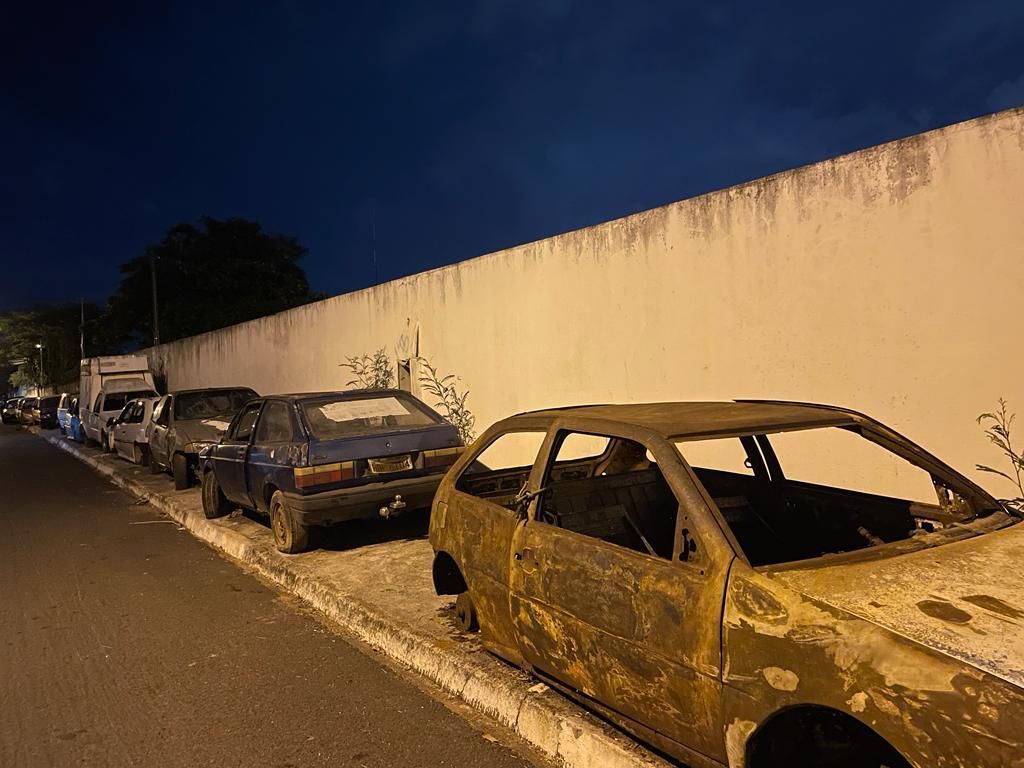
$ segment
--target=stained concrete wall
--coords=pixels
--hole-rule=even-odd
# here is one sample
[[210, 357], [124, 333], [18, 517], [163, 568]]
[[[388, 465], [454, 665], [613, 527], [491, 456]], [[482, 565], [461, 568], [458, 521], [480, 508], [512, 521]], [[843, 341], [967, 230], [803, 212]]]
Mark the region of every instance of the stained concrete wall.
[[457, 374], [467, 387], [479, 428], [516, 411], [570, 403], [759, 397], [831, 402], [868, 412], [916, 439], [1000, 494], [1011, 490], [973, 471], [974, 463], [998, 461], [974, 420], [1003, 395], [1024, 414], [1024, 354], [1021, 329], [1024, 265], [1024, 110], [1012, 110], [916, 136], [574, 232], [517, 247], [149, 350], [173, 388], [238, 383], [266, 392], [342, 388], [351, 377], [340, 365], [348, 357], [386, 347], [392, 356], [424, 355], [443, 372]]

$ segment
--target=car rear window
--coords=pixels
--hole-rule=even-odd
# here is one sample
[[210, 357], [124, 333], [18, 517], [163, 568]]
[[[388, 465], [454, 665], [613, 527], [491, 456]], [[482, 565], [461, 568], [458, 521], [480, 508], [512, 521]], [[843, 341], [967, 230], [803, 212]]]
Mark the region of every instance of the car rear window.
[[247, 389], [221, 390], [202, 392], [183, 393], [175, 396], [174, 403], [174, 415], [176, 420], [187, 420], [204, 419], [227, 416], [232, 417], [249, 401], [256, 397], [256, 392]]
[[129, 401], [138, 398], [154, 397], [156, 393], [151, 390], [118, 393], [113, 393], [105, 395], [103, 403], [102, 411], [121, 411]]
[[317, 440], [326, 440], [356, 435], [414, 429], [442, 423], [438, 418], [429, 413], [410, 398], [403, 398], [396, 396], [385, 396], [352, 399], [348, 398], [319, 399], [302, 403], [302, 409], [312, 435]]
[[41, 407], [56, 407], [60, 399], [60, 396], [51, 396], [49, 397], [43, 398], [40, 402]]

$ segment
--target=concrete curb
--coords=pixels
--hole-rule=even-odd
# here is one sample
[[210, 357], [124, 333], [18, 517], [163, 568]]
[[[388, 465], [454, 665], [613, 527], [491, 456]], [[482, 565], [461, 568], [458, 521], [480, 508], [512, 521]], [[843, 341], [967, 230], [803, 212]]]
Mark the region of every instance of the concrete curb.
[[475, 709], [507, 727], [544, 754], [572, 768], [668, 768], [669, 764], [544, 686], [529, 688], [512, 670], [484, 664], [452, 643], [441, 643], [388, 616], [385, 611], [296, 571], [276, 550], [254, 544], [243, 535], [190, 512], [173, 499], [151, 491], [92, 456], [76, 444], [58, 436], [39, 435], [53, 445], [69, 453], [132, 494], [146, 500], [205, 543], [249, 567], [323, 613], [371, 647], [414, 670]]

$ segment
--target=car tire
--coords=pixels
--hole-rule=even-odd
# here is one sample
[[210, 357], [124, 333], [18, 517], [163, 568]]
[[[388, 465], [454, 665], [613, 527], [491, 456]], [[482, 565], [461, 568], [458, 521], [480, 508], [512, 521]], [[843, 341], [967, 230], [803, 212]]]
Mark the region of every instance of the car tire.
[[101, 449], [105, 454], [110, 452], [107, 433], [104, 431], [100, 431], [100, 445]]
[[160, 474], [164, 471], [164, 467], [156, 461], [151, 451], [149, 451], [149, 473], [155, 475]]
[[202, 505], [206, 519], [214, 519], [223, 517], [231, 512], [233, 508], [231, 504], [224, 495], [216, 478], [214, 471], [210, 469], [203, 474], [201, 489], [202, 489]]
[[272, 496], [269, 507], [271, 527], [274, 539], [275, 546], [281, 553], [292, 554], [302, 552], [308, 548], [309, 528], [301, 523], [287, 506], [283, 494], [277, 490]]
[[191, 484], [190, 470], [187, 458], [184, 454], [177, 453], [172, 458], [172, 473], [174, 480], [174, 485], [176, 490], [185, 490], [189, 488]]
[[150, 457], [148, 447], [145, 445], [136, 445], [139, 456], [139, 465], [143, 467], [150, 467]]
[[479, 628], [475, 607], [468, 591], [464, 591], [458, 595], [455, 605], [455, 614], [458, 627], [464, 632], [476, 632]]

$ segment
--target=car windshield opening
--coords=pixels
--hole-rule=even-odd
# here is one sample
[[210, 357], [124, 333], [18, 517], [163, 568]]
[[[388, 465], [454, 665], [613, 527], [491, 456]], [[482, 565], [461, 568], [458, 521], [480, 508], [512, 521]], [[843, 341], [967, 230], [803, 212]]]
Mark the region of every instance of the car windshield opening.
[[155, 395], [154, 391], [147, 390], [145, 391], [139, 391], [119, 393], [113, 393], [105, 395], [102, 408], [102, 411], [121, 411], [128, 402], [134, 399], [139, 398], [151, 397]]
[[182, 393], [174, 397], [174, 415], [176, 420], [192, 420], [223, 417], [232, 417], [238, 411], [250, 400], [256, 396], [252, 390], [220, 390], [216, 391]]
[[313, 438], [320, 440], [327, 440], [376, 432], [387, 432], [414, 429], [442, 423], [436, 417], [421, 408], [410, 399], [393, 396], [380, 397], [319, 399], [302, 403], [302, 409]]
[[856, 426], [818, 428], [707, 439], [677, 440], [676, 446], [719, 511], [753, 566], [774, 565], [870, 548], [938, 532], [963, 531], [963, 523], [993, 511], [971, 488], [958, 488], [888, 447], [897, 445]]

